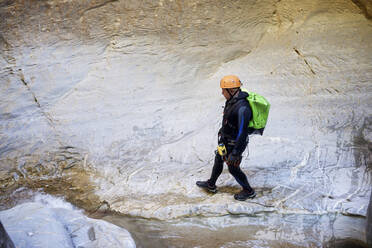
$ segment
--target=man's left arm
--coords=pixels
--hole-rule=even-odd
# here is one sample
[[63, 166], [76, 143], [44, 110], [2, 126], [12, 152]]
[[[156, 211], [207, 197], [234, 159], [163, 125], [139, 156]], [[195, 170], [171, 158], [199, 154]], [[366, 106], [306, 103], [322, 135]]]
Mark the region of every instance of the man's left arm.
[[247, 145], [248, 141], [248, 124], [251, 118], [251, 110], [246, 106], [242, 106], [238, 111], [238, 125], [239, 131], [238, 129], [238, 134], [235, 141], [235, 145], [230, 155], [229, 156], [229, 164], [236, 165], [240, 164], [241, 156]]

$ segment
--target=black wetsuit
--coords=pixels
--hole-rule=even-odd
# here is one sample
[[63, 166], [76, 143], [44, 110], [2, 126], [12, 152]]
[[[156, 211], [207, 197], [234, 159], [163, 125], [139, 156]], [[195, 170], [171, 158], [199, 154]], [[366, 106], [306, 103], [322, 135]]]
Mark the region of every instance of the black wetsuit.
[[[227, 152], [225, 159], [231, 154], [236, 156], [240, 156], [246, 148], [249, 140], [249, 134], [252, 134], [255, 130], [247, 126], [252, 116], [252, 112], [249, 103], [246, 99], [248, 95], [246, 92], [239, 91], [234, 97], [226, 101], [223, 118], [222, 126], [219, 132], [219, 143], [225, 144]], [[249, 184], [246, 176], [239, 166], [228, 166], [229, 171], [243, 188], [252, 192], [252, 189]], [[214, 185], [222, 172], [224, 159], [216, 152], [214, 164], [211, 176], [208, 183]]]

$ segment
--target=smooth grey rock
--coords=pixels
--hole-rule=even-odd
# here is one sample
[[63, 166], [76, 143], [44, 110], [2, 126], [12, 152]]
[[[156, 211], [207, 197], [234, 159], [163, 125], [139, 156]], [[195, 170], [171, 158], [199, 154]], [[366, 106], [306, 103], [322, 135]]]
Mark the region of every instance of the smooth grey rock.
[[361, 217], [359, 218], [352, 218], [344, 216], [340, 215], [342, 216], [337, 216], [333, 225], [334, 234], [334, 238], [337, 240], [358, 240], [366, 242], [365, 241], [365, 230], [364, 230], [359, 227], [367, 225], [366, 224], [366, 219]]
[[87, 218], [81, 211], [74, 209], [71, 205], [62, 202], [58, 199], [47, 196], [41, 196], [42, 201], [25, 203], [17, 206], [11, 209], [0, 212], [0, 217], [11, 238], [12, 238], [16, 247], [86, 247], [126, 247], [131, 248], [136, 246], [129, 232], [124, 229], [104, 221]]

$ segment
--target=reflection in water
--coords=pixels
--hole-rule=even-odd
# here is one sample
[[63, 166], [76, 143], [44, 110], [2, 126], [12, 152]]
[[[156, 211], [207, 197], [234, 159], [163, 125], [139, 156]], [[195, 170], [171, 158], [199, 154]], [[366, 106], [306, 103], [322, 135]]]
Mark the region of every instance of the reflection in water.
[[289, 215], [263, 214], [265, 215], [255, 217], [243, 216], [229, 216], [202, 218], [184, 218], [168, 221], [161, 221], [112, 215], [103, 216], [103, 219], [129, 230], [135, 240], [138, 247], [201, 247], [205, 248], [226, 247], [251, 247], [264, 248], [268, 247], [272, 248], [287, 247], [322, 247], [322, 239], [326, 236], [332, 239], [332, 235], [331, 225], [336, 216], [300, 215]]

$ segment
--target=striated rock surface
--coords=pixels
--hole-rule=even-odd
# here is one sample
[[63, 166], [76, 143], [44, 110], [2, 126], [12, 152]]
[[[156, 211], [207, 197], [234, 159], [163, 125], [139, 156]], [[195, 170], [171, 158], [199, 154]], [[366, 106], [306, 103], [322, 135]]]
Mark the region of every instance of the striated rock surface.
[[126, 230], [101, 220], [96, 220], [85, 217], [82, 212], [73, 208], [70, 204], [66, 203], [59, 199], [42, 195], [37, 197], [35, 202], [23, 203], [11, 209], [0, 212], [0, 217], [4, 225], [16, 247], [93, 247], [126, 247], [131, 248], [136, 246], [131, 236]]
[[[247, 216], [229, 227], [242, 225], [259, 216], [271, 219], [270, 229], [256, 235], [256, 239], [278, 235], [297, 245], [306, 247], [311, 236], [312, 246], [321, 246], [326, 243], [332, 246], [344, 239], [366, 242], [365, 230], [367, 210], [371, 192], [372, 103], [372, 45], [371, 0], [349, 1], [293, 0], [227, 1], [193, 0], [189, 1], [105, 1], [101, 0], [87, 1], [13, 1], [0, 1], [0, 142], [0, 178], [3, 203], [20, 187], [43, 189], [55, 194], [66, 194], [69, 200], [90, 210], [113, 210], [132, 216], [150, 218], [166, 221], [184, 217], [211, 218]], [[259, 196], [255, 200], [244, 202], [234, 202], [232, 194], [240, 190], [238, 185], [225, 169], [218, 182], [219, 194], [210, 195], [195, 186], [195, 180], [208, 179], [211, 169], [224, 100], [218, 87], [220, 77], [233, 73], [239, 75], [246, 87], [265, 96], [272, 104], [269, 122], [264, 135], [252, 137], [242, 167]], [[285, 234], [299, 232], [294, 241]], [[231, 237], [227, 247], [239, 244]], [[249, 246], [250, 240], [245, 240], [240, 246]], [[215, 226], [222, 228], [226, 222], [222, 221]]]

